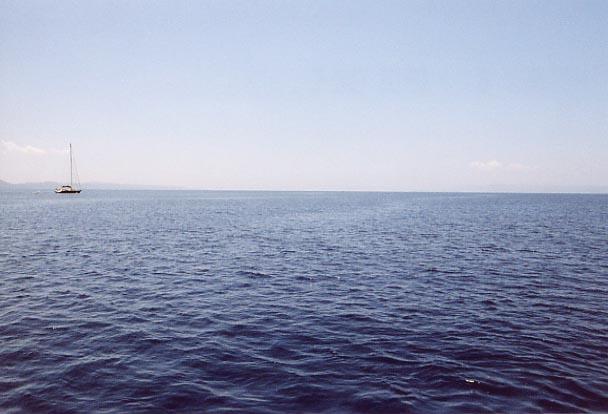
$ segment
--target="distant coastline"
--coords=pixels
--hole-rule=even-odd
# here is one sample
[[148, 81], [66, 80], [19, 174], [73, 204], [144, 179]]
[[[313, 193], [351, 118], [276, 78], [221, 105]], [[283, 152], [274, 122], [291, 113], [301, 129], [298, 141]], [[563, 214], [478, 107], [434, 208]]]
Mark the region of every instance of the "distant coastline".
[[[90, 190], [186, 190], [187, 188], [175, 186], [147, 185], [126, 184], [95, 182], [86, 182], [81, 185], [85, 190], [89, 189]], [[17, 190], [21, 189], [28, 190], [47, 190], [51, 191], [58, 186], [62, 185], [62, 183], [51, 181], [38, 182], [18, 183], [11, 183], [0, 179], [0, 190]]]
[[[551, 186], [519, 188], [498, 185], [492, 186], [457, 189], [459, 190], [441, 189], [426, 190], [418, 189], [404, 190], [382, 189], [363, 189], [359, 190], [349, 189], [293, 189], [235, 188], [224, 189], [180, 186], [126, 184], [98, 182], [89, 182], [81, 184], [85, 190], [156, 190], [209, 191], [241, 191], [264, 192], [367, 192], [390, 193], [394, 192], [429, 193], [491, 193], [536, 194], [608, 194], [608, 186]], [[19, 183], [11, 183], [0, 179], [0, 191], [7, 190], [51, 190], [62, 184], [54, 181]]]

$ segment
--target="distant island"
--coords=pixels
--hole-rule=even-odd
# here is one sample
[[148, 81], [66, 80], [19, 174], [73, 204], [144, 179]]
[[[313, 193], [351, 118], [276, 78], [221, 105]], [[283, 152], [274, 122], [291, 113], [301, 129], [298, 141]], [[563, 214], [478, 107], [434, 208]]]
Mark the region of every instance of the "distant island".
[[[84, 190], [90, 189], [88, 190], [183, 190], [188, 188], [173, 186], [151, 185], [122, 184], [98, 182], [90, 182], [81, 184]], [[47, 190], [52, 191], [58, 186], [62, 184], [54, 181], [20, 183], [11, 183], [0, 179], [0, 190], [17, 190], [21, 189], [34, 190]]]

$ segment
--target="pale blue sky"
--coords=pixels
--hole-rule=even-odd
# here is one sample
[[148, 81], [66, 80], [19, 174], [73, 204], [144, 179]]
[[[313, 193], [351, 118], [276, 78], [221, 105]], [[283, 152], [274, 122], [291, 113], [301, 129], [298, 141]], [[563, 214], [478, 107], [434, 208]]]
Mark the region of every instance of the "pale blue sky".
[[0, 178], [11, 182], [57, 180], [65, 177], [66, 157], [60, 150], [73, 141], [82, 180], [187, 186], [216, 189], [467, 190], [574, 191], [608, 187], [608, 1], [211, 1], [5, 1], [0, 2]]

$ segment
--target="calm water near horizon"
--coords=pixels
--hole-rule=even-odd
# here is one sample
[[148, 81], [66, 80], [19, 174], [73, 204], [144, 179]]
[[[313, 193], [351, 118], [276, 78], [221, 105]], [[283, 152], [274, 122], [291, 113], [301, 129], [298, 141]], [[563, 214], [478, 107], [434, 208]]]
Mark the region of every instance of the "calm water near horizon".
[[269, 413], [540, 412], [608, 411], [608, 195], [506, 194], [216, 192], [194, 191], [85, 191], [79, 195], [57, 195], [50, 192], [0, 191], [0, 412], [134, 413], [151, 412]]

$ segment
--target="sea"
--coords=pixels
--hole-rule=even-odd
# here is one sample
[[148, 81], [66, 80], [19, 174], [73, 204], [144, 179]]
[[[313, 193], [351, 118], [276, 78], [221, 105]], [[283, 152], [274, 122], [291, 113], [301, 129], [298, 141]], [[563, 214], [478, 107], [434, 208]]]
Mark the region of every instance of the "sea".
[[0, 191], [0, 412], [7, 413], [536, 413], [608, 412], [608, 195], [556, 194], [287, 192], [139, 191], [84, 190], [80, 195], [57, 195], [49, 191]]

